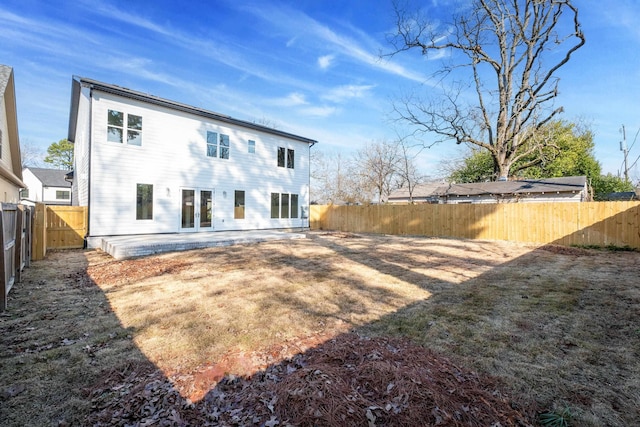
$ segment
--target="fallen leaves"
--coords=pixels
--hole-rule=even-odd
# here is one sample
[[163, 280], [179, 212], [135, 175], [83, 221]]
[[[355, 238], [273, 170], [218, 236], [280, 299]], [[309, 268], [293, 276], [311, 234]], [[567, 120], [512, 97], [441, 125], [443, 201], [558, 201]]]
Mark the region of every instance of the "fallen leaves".
[[514, 401], [504, 394], [493, 379], [480, 376], [456, 365], [446, 358], [403, 339], [368, 338], [352, 334], [345, 334], [246, 378], [227, 375], [197, 403], [184, 399], [170, 381], [151, 365], [125, 366], [122, 371], [111, 371], [89, 393], [93, 410], [89, 422], [94, 426], [131, 425], [181, 426], [186, 425], [216, 426], [221, 425], [300, 426], [326, 425], [331, 426], [356, 425], [379, 426], [406, 425], [473, 426], [530, 426], [535, 412], [532, 406]]

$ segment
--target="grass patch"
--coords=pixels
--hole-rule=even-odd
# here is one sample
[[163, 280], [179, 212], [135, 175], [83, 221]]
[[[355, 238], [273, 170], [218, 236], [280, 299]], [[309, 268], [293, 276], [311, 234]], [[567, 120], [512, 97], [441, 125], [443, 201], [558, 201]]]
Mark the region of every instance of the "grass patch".
[[496, 378], [525, 400], [535, 401], [541, 413], [556, 413], [556, 408], [570, 407], [573, 426], [640, 425], [636, 404], [640, 399], [640, 336], [636, 309], [640, 304], [640, 259], [637, 252], [609, 251], [595, 255], [586, 249], [561, 251], [511, 243], [376, 236], [346, 237], [329, 233], [313, 233], [310, 239], [168, 254], [121, 262], [95, 251], [54, 252], [24, 272], [24, 280], [11, 291], [8, 311], [0, 316], [0, 418], [6, 426], [66, 424], [80, 426], [91, 409], [86, 397], [95, 383], [106, 375], [125, 375], [157, 365], [185, 396], [194, 396], [212, 386], [203, 379], [203, 369], [213, 366], [229, 373], [246, 374], [351, 330], [366, 335], [401, 336], [451, 357], [456, 363]]

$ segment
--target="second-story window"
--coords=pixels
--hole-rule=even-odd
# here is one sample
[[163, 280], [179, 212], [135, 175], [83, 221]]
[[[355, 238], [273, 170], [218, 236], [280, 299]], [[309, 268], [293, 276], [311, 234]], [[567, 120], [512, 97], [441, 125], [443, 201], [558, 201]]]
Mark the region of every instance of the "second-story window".
[[220, 150], [219, 157], [222, 159], [229, 159], [229, 137], [228, 135], [220, 134]]
[[293, 169], [294, 167], [294, 150], [292, 149], [288, 149], [287, 152], [287, 168], [289, 168]]
[[107, 131], [107, 142], [123, 143], [126, 135], [126, 143], [129, 145], [142, 146], [142, 116], [131, 114], [127, 114], [123, 112], [114, 110], [108, 110]]
[[230, 143], [228, 135], [223, 134], [219, 134], [211, 131], [207, 131], [207, 137], [206, 135], [207, 145], [207, 157], [218, 157], [222, 159], [229, 159]]
[[278, 167], [285, 167], [285, 161], [286, 151], [284, 147], [278, 147], [277, 156], [277, 163]]
[[294, 157], [295, 157], [293, 149], [287, 149], [283, 147], [278, 147], [277, 157], [277, 161], [278, 167], [285, 167], [292, 169], [294, 168]]

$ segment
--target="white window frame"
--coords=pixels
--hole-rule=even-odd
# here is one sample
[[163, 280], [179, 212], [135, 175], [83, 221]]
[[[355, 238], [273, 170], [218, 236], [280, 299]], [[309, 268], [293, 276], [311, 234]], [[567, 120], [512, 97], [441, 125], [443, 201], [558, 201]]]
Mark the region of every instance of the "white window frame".
[[[142, 146], [142, 134], [143, 130], [142, 121], [143, 117], [141, 115], [133, 114], [111, 109], [108, 109], [107, 120], [107, 142], [123, 144], [126, 137], [126, 145], [131, 146]], [[115, 124], [108, 122], [112, 112], [122, 114], [122, 125]], [[110, 138], [110, 129], [120, 130], [119, 141]], [[139, 118], [139, 127], [135, 126], [131, 126], [131, 117], [135, 117]], [[130, 135], [137, 135], [137, 138], [130, 138]], [[129, 141], [137, 141], [140, 143], [134, 143]]]

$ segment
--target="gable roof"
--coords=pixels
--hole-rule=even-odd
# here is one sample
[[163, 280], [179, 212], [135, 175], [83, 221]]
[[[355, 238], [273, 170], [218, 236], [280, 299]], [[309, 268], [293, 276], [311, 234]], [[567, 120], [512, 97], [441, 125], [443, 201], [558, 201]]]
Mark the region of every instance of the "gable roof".
[[22, 173], [20, 149], [18, 130], [17, 115], [13, 70], [10, 66], [0, 65], [0, 102], [4, 103], [5, 107], [7, 124], [6, 122], [8, 135], [2, 137], [3, 141], [8, 141], [12, 158], [10, 160], [12, 170], [8, 169], [0, 163], [0, 176], [1, 176], [20, 188], [25, 188], [26, 186], [22, 181]]
[[148, 103], [183, 112], [194, 114], [198, 116], [275, 135], [308, 143], [312, 146], [318, 142], [315, 140], [246, 121], [233, 118], [229, 116], [213, 112], [207, 110], [136, 91], [116, 85], [100, 82], [92, 79], [75, 76], [72, 79], [72, 95], [70, 117], [68, 135], [68, 140], [72, 142], [75, 140], [76, 125], [81, 87], [87, 87], [92, 90], [96, 90]]
[[65, 176], [70, 172], [66, 170], [28, 167], [24, 169], [31, 171], [41, 182], [43, 186], [52, 187], [71, 187], [71, 183], [65, 180]]
[[[457, 184], [453, 183], [425, 184], [417, 185], [413, 192], [413, 198], [434, 198], [448, 196], [513, 195], [555, 193], [563, 193], [567, 192], [572, 193], [580, 192], [586, 188], [586, 176], [576, 176], [572, 177], [566, 177], [535, 179], [528, 179], [513, 181], [501, 181]], [[400, 189], [391, 193], [388, 200], [409, 199], [409, 193], [407, 189]]]

